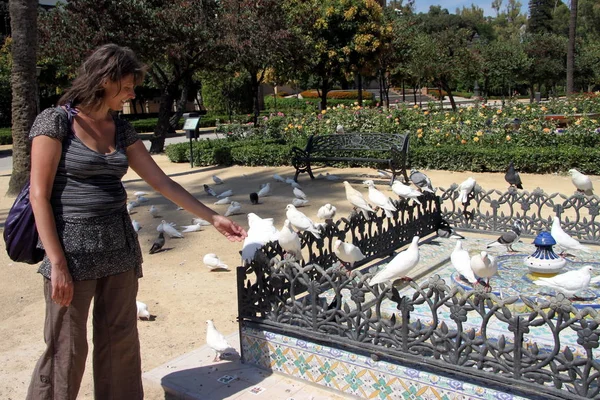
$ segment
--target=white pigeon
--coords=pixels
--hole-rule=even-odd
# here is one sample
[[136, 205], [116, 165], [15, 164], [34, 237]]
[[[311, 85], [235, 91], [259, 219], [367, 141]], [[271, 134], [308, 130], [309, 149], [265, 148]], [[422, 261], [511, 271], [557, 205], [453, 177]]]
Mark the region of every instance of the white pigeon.
[[593, 269], [591, 265], [587, 265], [577, 270], [570, 271], [548, 278], [538, 278], [532, 282], [537, 285], [550, 287], [563, 293], [570, 298], [574, 298], [576, 293], [585, 290], [589, 287], [591, 280], [591, 272]]
[[216, 328], [212, 320], [206, 320], [207, 326], [206, 342], [209, 347], [213, 349], [216, 353], [215, 357], [213, 360], [213, 362], [221, 358], [222, 354], [229, 350], [233, 347], [228, 343], [226, 339]]
[[299, 261], [303, 261], [303, 257], [301, 251], [301, 242], [299, 237], [296, 232], [292, 229], [292, 225], [288, 219], [286, 219], [278, 235], [278, 240], [279, 244], [283, 250], [287, 253], [291, 254]]
[[233, 194], [233, 190], [230, 189], [221, 193], [216, 196], [218, 198], [225, 198], [232, 195]]
[[139, 203], [136, 201], [129, 201], [127, 205], [127, 210], [128, 214], [131, 214], [134, 208], [139, 206]]
[[296, 198], [301, 199], [302, 199], [306, 200], [307, 198], [306, 194], [299, 188], [293, 188], [293, 193]]
[[198, 223], [199, 224], [188, 225], [184, 225], [180, 227], [184, 229], [180, 232], [184, 233], [200, 231], [202, 230], [202, 225]]
[[472, 269], [471, 270], [470, 261], [471, 259], [467, 250], [463, 249], [461, 240], [457, 240], [455, 248], [451, 255], [451, 262], [453, 266], [456, 270], [462, 277], [466, 278], [469, 283], [473, 284], [477, 282], [477, 280]]
[[166, 233], [171, 238], [183, 238], [184, 236], [183, 234], [176, 229], [172, 223], [168, 223], [164, 220], [162, 220], [160, 225], [157, 227], [157, 231]]
[[391, 187], [392, 191], [397, 195], [402, 198], [407, 199], [412, 199], [414, 203], [421, 204], [417, 197], [423, 196], [421, 192], [417, 190], [412, 188], [411, 186], [405, 185], [399, 181], [395, 180], [394, 181]]
[[325, 175], [325, 179], [328, 180], [332, 181], [336, 181], [342, 179], [339, 176], [327, 173]]
[[294, 181], [293, 181], [289, 184], [294, 188], [300, 188], [301, 190], [301, 185], [298, 183]]
[[339, 124], [336, 127], [336, 134], [344, 134], [344, 129], [343, 125]]
[[223, 180], [216, 175], [212, 175], [212, 178], [215, 184], [219, 185], [224, 183]]
[[328, 203], [319, 208], [319, 209], [317, 213], [317, 217], [325, 221], [331, 221], [334, 217], [336, 214], [336, 207]]
[[134, 220], [132, 220], [132, 225], [135, 231], [135, 232], [139, 232], [142, 228], [138, 221]]
[[476, 180], [471, 177], [469, 177], [458, 186], [459, 195], [458, 199], [461, 203], [466, 204], [468, 200], [468, 196], [472, 191], [476, 184]]
[[295, 198], [292, 200], [292, 204], [296, 207], [301, 207], [305, 206], [309, 204], [309, 200], [305, 199]]
[[273, 218], [260, 218], [256, 213], [248, 213], [247, 215], [249, 228], [247, 232], [247, 236], [244, 240], [241, 254], [243, 262], [248, 262], [252, 261], [257, 250], [262, 247], [268, 242], [277, 240], [278, 234], [278, 230], [275, 228]]
[[563, 252], [561, 254], [566, 250], [576, 250], [583, 251], [589, 254], [590, 249], [582, 244], [577, 240], [573, 238], [563, 230], [561, 226], [559, 217], [554, 216], [553, 223], [551, 229], [551, 235], [554, 239], [559, 247], [563, 248]]
[[411, 245], [404, 251], [398, 254], [382, 269], [373, 277], [369, 283], [372, 287], [377, 284], [389, 282], [393, 284], [396, 279], [405, 278], [407, 273], [415, 267], [418, 263], [420, 258], [418, 244], [420, 238], [414, 235]]
[[136, 191], [135, 193], [134, 191], [134, 196], [137, 197], [143, 196], [147, 195], [147, 192], [141, 191]]
[[217, 270], [229, 270], [229, 269], [228, 265], [227, 265], [221, 261], [217, 255], [213, 253], [208, 253], [203, 257], [203, 261], [204, 265], [212, 271]]
[[137, 315], [138, 319], [150, 319], [150, 313], [149, 313], [147, 305], [145, 303], [138, 301], [136, 301], [137, 311]]
[[226, 197], [214, 202], [214, 205], [220, 205], [229, 204], [231, 203], [231, 199], [228, 197]]
[[193, 218], [192, 220], [192, 224], [204, 226], [208, 226], [212, 225], [211, 223], [201, 218]]
[[303, 231], [308, 231], [312, 233], [315, 238], [320, 239], [320, 235], [318, 230], [313, 221], [304, 214], [296, 209], [296, 207], [292, 204], [288, 204], [286, 207], [286, 217], [293, 226], [297, 229]]
[[290, 184], [290, 185], [295, 182], [294, 179], [290, 178], [285, 178], [285, 183]]
[[355, 263], [364, 259], [365, 259], [365, 255], [362, 252], [359, 247], [355, 246], [354, 244], [343, 242], [339, 239], [337, 239], [334, 244], [333, 250], [336, 256], [344, 263], [350, 265], [351, 269]]
[[476, 254], [471, 257], [470, 264], [472, 270], [477, 277], [483, 278], [487, 278], [487, 285], [489, 288], [489, 281], [491, 277], [497, 274], [498, 267], [496, 258], [490, 255], [485, 251], [481, 251], [480, 254]]
[[587, 195], [593, 195], [593, 185], [590, 178], [582, 173], [575, 169], [571, 169], [568, 171], [571, 176], [572, 182], [578, 191], [585, 193]]
[[139, 204], [148, 202], [150, 200], [145, 197], [140, 195], [139, 197], [138, 195], [136, 200]]
[[368, 212], [374, 212], [370, 205], [366, 201], [361, 193], [350, 185], [348, 181], [343, 182], [345, 189], [346, 197], [349, 202], [356, 208], [362, 212], [365, 218], [369, 218]]
[[270, 183], [266, 183], [258, 192], [257, 194], [259, 197], [260, 198], [270, 196], [271, 192], [271, 190]]
[[393, 212], [396, 211], [396, 207], [391, 203], [391, 199], [383, 193], [377, 189], [375, 187], [373, 180], [368, 180], [364, 182], [368, 188], [368, 197], [371, 203], [372, 203], [379, 208], [383, 209], [385, 213], [387, 218], [393, 218]]
[[284, 178], [277, 174], [274, 174], [273, 177], [276, 181], [284, 183], [287, 181]]
[[239, 202], [233, 201], [232, 201], [229, 206], [227, 210], [223, 215], [227, 217], [232, 215], [239, 214], [241, 211], [241, 205]]
[[158, 208], [156, 206], [152, 205], [149, 210], [149, 213], [153, 216], [151, 217], [156, 218], [160, 217]]

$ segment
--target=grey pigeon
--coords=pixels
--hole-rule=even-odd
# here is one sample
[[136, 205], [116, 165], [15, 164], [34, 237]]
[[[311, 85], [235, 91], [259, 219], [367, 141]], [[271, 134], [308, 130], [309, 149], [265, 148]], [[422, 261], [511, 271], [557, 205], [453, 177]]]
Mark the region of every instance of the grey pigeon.
[[160, 232], [157, 238], [152, 245], [151, 249], [150, 250], [150, 254], [153, 254], [161, 250], [165, 243], [164, 232]]
[[409, 179], [418, 187], [423, 191], [426, 191], [431, 193], [435, 193], [435, 189], [433, 187], [429, 178], [423, 173], [416, 170], [412, 170]]
[[217, 197], [217, 193], [209, 186], [206, 184], [203, 185], [203, 186], [206, 193], [214, 197]]
[[512, 247], [512, 245], [518, 242], [520, 238], [522, 228], [521, 221], [517, 219], [514, 221], [513, 226], [510, 231], [503, 233], [496, 241], [489, 244], [487, 246], [488, 249], [492, 247], [499, 246], [506, 246], [508, 252], [516, 252]]
[[437, 232], [438, 236], [445, 239], [449, 238], [454, 239], [464, 239], [464, 237], [458, 234], [449, 224], [446, 220], [442, 219], [439, 224], [438, 227]]
[[510, 161], [509, 165], [506, 172], [505, 177], [506, 182], [511, 186], [515, 186], [519, 189], [523, 189], [522, 182], [519, 173], [515, 170], [513, 161]]

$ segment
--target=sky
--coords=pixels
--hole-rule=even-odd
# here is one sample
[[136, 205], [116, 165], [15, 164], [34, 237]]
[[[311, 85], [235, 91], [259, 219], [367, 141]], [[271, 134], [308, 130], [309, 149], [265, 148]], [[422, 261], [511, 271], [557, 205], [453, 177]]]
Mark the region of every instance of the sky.
[[[415, 0], [416, 13], [429, 11], [430, 5], [440, 5], [445, 8], [451, 13], [455, 13], [456, 8], [469, 7], [473, 4], [483, 9], [485, 16], [495, 16], [495, 13], [491, 6], [492, 0]], [[527, 12], [528, 0], [521, 0], [522, 6], [522, 12]], [[506, 6], [503, 4], [502, 9]], [[392, 3], [388, 0], [388, 4]]]

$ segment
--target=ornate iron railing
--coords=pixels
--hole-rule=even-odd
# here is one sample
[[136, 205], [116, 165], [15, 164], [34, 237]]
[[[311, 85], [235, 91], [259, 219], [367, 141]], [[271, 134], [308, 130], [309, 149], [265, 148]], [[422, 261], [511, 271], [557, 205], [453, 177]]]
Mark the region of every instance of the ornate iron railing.
[[454, 227], [460, 230], [479, 232], [483, 231], [494, 232], [503, 232], [510, 229], [514, 220], [518, 218], [522, 221], [524, 236], [535, 236], [542, 230], [550, 230], [552, 219], [555, 215], [560, 217], [562, 226], [565, 231], [585, 243], [600, 244], [600, 196], [589, 196], [579, 193], [569, 196], [560, 193], [548, 194], [538, 187], [531, 192], [519, 190], [512, 188], [505, 192], [494, 190], [486, 191], [477, 184], [469, 197], [469, 201], [465, 206], [458, 201], [458, 184], [452, 184], [449, 189], [438, 188], [442, 210], [442, 216]]

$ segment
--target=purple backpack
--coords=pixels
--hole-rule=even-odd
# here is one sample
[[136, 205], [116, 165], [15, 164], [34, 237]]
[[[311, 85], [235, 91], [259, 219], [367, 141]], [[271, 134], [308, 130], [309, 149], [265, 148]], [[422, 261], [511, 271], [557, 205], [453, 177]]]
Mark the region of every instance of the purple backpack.
[[14, 261], [35, 264], [43, 260], [45, 251], [37, 247], [38, 241], [38, 234], [34, 216], [29, 197], [29, 191], [30, 185], [28, 180], [15, 200], [15, 202], [9, 212], [6, 220], [3, 234], [8, 255]]

